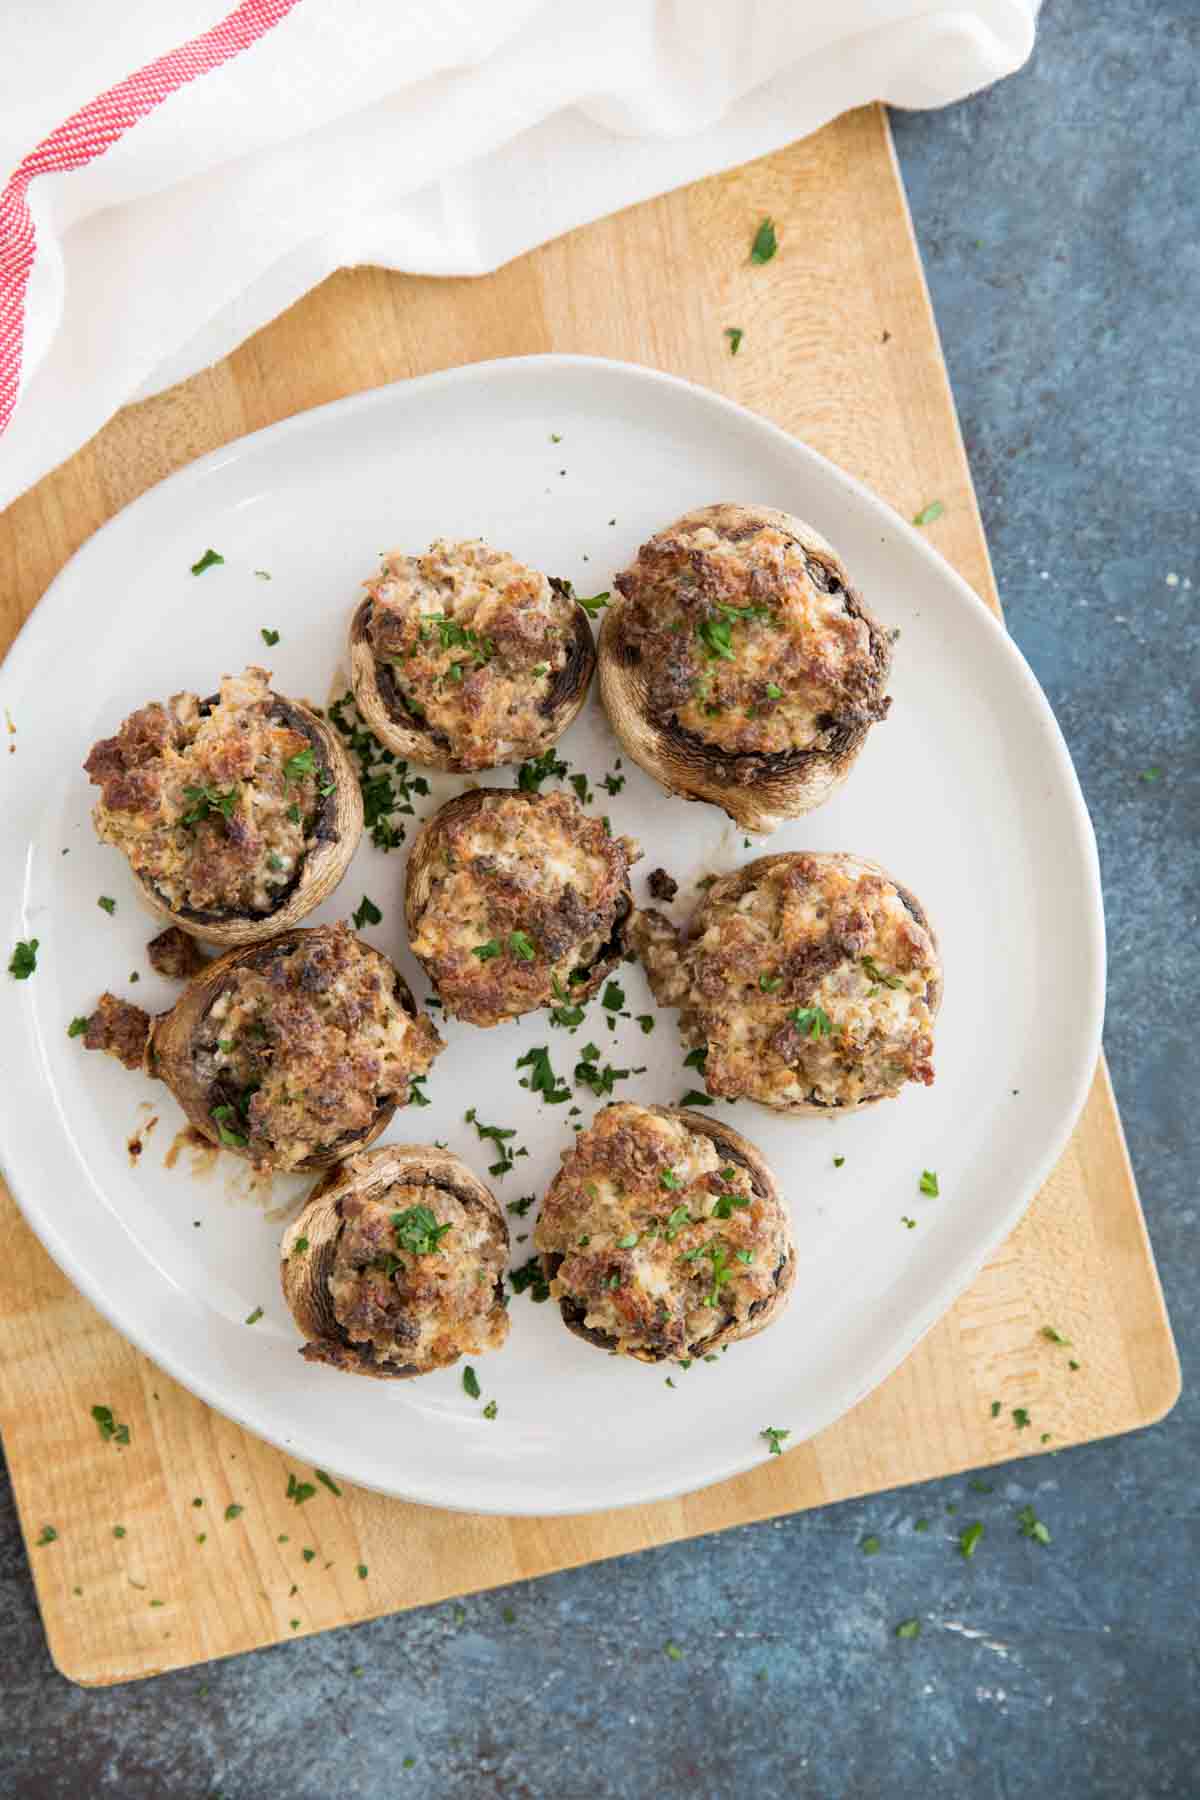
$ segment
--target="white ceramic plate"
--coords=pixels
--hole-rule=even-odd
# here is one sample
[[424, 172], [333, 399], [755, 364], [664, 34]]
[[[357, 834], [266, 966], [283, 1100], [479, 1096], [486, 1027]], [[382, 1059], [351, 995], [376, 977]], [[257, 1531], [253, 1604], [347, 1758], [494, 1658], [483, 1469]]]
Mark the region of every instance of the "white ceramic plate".
[[[741, 1472], [768, 1453], [760, 1429], [787, 1428], [793, 1445], [830, 1423], [891, 1372], [1013, 1226], [1064, 1146], [1097, 1060], [1103, 997], [1103, 929], [1094, 838], [1062, 737], [1031, 672], [993, 617], [914, 529], [816, 453], [724, 399], [643, 368], [574, 357], [537, 357], [458, 369], [313, 410], [218, 451], [153, 489], [92, 537], [55, 581], [5, 662], [0, 695], [16, 729], [0, 762], [6, 847], [0, 896], [5, 941], [39, 939], [38, 971], [25, 983], [0, 975], [5, 1077], [0, 1094], [5, 1169], [27, 1217], [57, 1261], [117, 1327], [199, 1396], [304, 1461], [396, 1495], [451, 1508], [539, 1515], [653, 1501]], [[245, 1165], [224, 1157], [205, 1175], [163, 1160], [183, 1117], [166, 1091], [68, 1040], [66, 1027], [107, 985], [152, 1009], [170, 1005], [175, 991], [149, 971], [143, 948], [152, 932], [118, 853], [93, 841], [82, 758], [137, 704], [263, 661], [280, 691], [324, 702], [336, 690], [347, 615], [381, 548], [477, 534], [590, 593], [607, 588], [647, 534], [689, 508], [721, 498], [760, 502], [802, 515], [835, 543], [881, 621], [899, 629], [889, 720], [874, 730], [847, 787], [824, 809], [776, 834], [770, 848], [848, 849], [882, 861], [922, 897], [940, 933], [947, 972], [933, 1086], [838, 1121], [788, 1120], [746, 1103], [718, 1110], [761, 1146], [790, 1196], [800, 1265], [791, 1307], [767, 1333], [683, 1374], [607, 1358], [566, 1332], [552, 1307], [516, 1297], [507, 1348], [476, 1363], [493, 1422], [463, 1393], [459, 1368], [404, 1385], [357, 1380], [303, 1362], [276, 1276], [281, 1219], [306, 1184], [292, 1177], [256, 1194]], [[672, 1103], [690, 1086], [671, 1012], [656, 1012], [639, 968], [621, 970], [629, 1014], [657, 1014], [651, 1036], [629, 1017], [611, 1033], [597, 1003], [575, 1037], [537, 1016], [487, 1033], [454, 1023], [428, 1084], [432, 1106], [399, 1113], [388, 1136], [446, 1141], [482, 1175], [495, 1156], [462, 1115], [515, 1127], [528, 1153], [496, 1187], [505, 1201], [544, 1189], [570, 1136], [566, 1107], [545, 1108], [518, 1086], [517, 1057], [543, 1043], [565, 1076], [590, 1036], [615, 1066], [648, 1068], [617, 1094]], [[594, 803], [648, 848], [634, 891], [658, 862], [681, 879], [680, 911], [703, 874], [737, 865], [758, 852], [715, 810], [670, 800], [628, 763], [624, 790]], [[366, 892], [384, 912], [370, 936], [426, 994], [402, 934], [403, 855], [364, 847], [322, 920], [347, 916]], [[559, 748], [597, 784], [619, 750], [594, 699]], [[135, 1167], [125, 1141], [153, 1112], [160, 1119]], [[196, 578], [189, 567], [211, 545], [226, 562]], [[435, 775], [425, 813], [461, 784]], [[918, 1192], [922, 1169], [938, 1171], [940, 1199]], [[279, 646], [265, 650], [259, 627], [279, 629]], [[600, 1104], [580, 1090], [584, 1118]]]

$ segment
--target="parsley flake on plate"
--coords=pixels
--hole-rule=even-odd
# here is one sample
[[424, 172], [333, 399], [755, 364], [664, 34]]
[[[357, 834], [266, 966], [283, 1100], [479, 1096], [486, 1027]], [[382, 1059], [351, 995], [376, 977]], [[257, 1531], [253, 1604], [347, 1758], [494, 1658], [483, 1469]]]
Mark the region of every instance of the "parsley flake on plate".
[[352, 918], [356, 930], [360, 930], [366, 925], [378, 925], [382, 919], [382, 912], [365, 894], [359, 906], [353, 913]]
[[570, 1088], [559, 1081], [551, 1065], [548, 1046], [530, 1048], [515, 1064], [518, 1069], [528, 1067], [531, 1073], [520, 1081], [520, 1085], [542, 1096], [548, 1105], [566, 1103], [572, 1097]]
[[466, 1365], [462, 1373], [462, 1387], [469, 1398], [476, 1400], [481, 1399], [481, 1391], [477, 1376], [473, 1366]]
[[515, 930], [509, 934], [508, 945], [513, 955], [524, 961], [534, 961], [537, 954], [536, 946], [531, 938], [523, 931]]
[[110, 916], [115, 914], [117, 903], [113, 897], [107, 896], [99, 896], [97, 902], [98, 906]]
[[71, 1039], [85, 1034], [89, 1019], [85, 1016], [76, 1016], [70, 1023], [67, 1029], [67, 1034]]
[[767, 1427], [762, 1430], [759, 1435], [770, 1444], [770, 1455], [782, 1455], [782, 1443], [791, 1435], [790, 1429]]
[[244, 1323], [249, 1326], [256, 1324], [264, 1315], [264, 1309], [260, 1305], [255, 1307], [249, 1315], [245, 1319]]
[[290, 782], [298, 782], [307, 776], [316, 773], [315, 753], [311, 745], [300, 752], [287, 759], [284, 764], [285, 781]]
[[223, 564], [225, 560], [223, 556], [209, 547], [191, 567], [192, 576], [198, 576], [214, 566]]
[[919, 1191], [930, 1197], [938, 1197], [940, 1192], [937, 1173], [930, 1170], [923, 1170], [919, 1180]]
[[260, 634], [265, 644], [269, 647], [273, 647], [280, 642], [280, 635], [279, 631], [271, 628], [264, 627], [260, 629]]

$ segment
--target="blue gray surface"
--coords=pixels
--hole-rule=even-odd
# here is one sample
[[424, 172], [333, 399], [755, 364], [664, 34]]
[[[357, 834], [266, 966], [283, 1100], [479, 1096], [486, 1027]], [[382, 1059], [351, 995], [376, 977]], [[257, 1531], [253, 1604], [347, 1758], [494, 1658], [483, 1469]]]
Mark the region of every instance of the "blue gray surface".
[[[600, 1800], [890, 1796], [1115, 1800], [1200, 1794], [1197, 1628], [1199, 1407], [1186, 1382], [1197, 1349], [1197, 1095], [1198, 654], [1200, 599], [1196, 369], [1200, 367], [1195, 96], [1200, 14], [1188, 1], [1120, 0], [1089, 10], [1058, 1], [1046, 10], [1034, 64], [1001, 88], [944, 113], [896, 118], [896, 137], [1009, 622], [1065, 727], [1097, 828], [1106, 882], [1112, 965], [1106, 1044], [1185, 1365], [1185, 1395], [1165, 1424], [1134, 1437], [1009, 1466], [988, 1495], [952, 1480], [703, 1540], [114, 1691], [84, 1693], [57, 1676], [46, 1653], [8, 1488], [0, 1482], [0, 1793], [24, 1800], [278, 1795], [290, 1800], [443, 1795]], [[1019, 1536], [1014, 1514], [1030, 1502], [1053, 1534], [1048, 1548]], [[986, 1533], [969, 1563], [956, 1552], [956, 1532], [980, 1518]], [[897, 1641], [897, 1622], [921, 1617], [920, 1638]]]

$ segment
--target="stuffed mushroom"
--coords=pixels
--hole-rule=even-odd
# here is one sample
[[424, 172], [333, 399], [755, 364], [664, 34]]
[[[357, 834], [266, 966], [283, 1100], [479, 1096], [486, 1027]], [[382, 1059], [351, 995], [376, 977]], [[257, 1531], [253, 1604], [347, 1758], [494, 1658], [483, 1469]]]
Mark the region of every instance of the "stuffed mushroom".
[[501, 1348], [509, 1331], [504, 1280], [508, 1262], [509, 1234], [504, 1212], [489, 1188], [458, 1158], [431, 1146], [402, 1144], [355, 1155], [323, 1177], [281, 1243], [281, 1276], [284, 1294], [306, 1342], [300, 1352], [307, 1360], [375, 1378], [411, 1378], [454, 1363], [462, 1356]]
[[653, 908], [634, 917], [630, 934], [659, 1003], [679, 1007], [681, 1035], [696, 1055], [710, 1094], [729, 1099], [745, 1097], [778, 1110], [808, 1114], [853, 1109], [896, 1095], [907, 1082], [933, 1083], [933, 1026], [942, 996], [942, 972], [936, 937], [920, 901], [877, 864], [846, 854], [809, 852], [762, 856], [712, 885], [683, 933]]
[[781, 1314], [793, 1283], [796, 1262], [787, 1210], [772, 1173], [755, 1147], [730, 1127], [691, 1111], [618, 1102], [603, 1109], [563, 1155], [563, 1164], [544, 1200], [534, 1238], [544, 1275], [569, 1330], [598, 1347], [649, 1362], [691, 1360], [760, 1331]]
[[411, 949], [433, 982], [448, 1013], [485, 1027], [543, 1006], [573, 1005], [592, 996], [625, 953], [627, 922], [633, 910], [628, 871], [641, 852], [631, 839], [610, 836], [604, 821], [586, 815], [571, 795], [478, 789], [453, 798], [423, 825], [412, 847], [407, 870], [406, 913]]
[[124, 853], [140, 894], [152, 910], [202, 940], [225, 946], [257, 942], [299, 922], [333, 891], [349, 864], [361, 834], [363, 813], [359, 784], [337, 734], [308, 707], [272, 692], [267, 671], [250, 666], [240, 676], [223, 678], [218, 695], [204, 701], [192, 693], [177, 694], [165, 705], [153, 701], [127, 717], [116, 735], [96, 743], [83, 766], [101, 794], [92, 813], [97, 835]]
[[326, 1167], [370, 1144], [418, 1088], [444, 1044], [427, 1016], [419, 1012], [407, 985], [385, 956], [341, 925], [285, 932], [265, 943], [226, 952], [194, 977], [174, 1007], [156, 1019], [106, 993], [89, 1020], [83, 1042], [165, 1081], [199, 1133], [262, 1168], [302, 1170]]
[[357, 710], [376, 737], [394, 753], [419, 764], [458, 772], [476, 771], [533, 757], [556, 743], [582, 706], [596, 661], [588, 616], [565, 582], [553, 580], [477, 540], [462, 542], [437, 540], [423, 556], [388, 553], [352, 617], [350, 635], [352, 683]]
[[833, 547], [801, 520], [769, 508], [726, 503], [691, 511], [643, 544], [633, 565], [614, 579], [621, 598], [606, 612], [599, 645], [601, 695], [613, 727], [627, 752], [671, 793], [721, 806], [742, 828], [763, 833], [823, 803], [851, 769], [871, 725], [887, 716], [890, 639], [867, 609]]

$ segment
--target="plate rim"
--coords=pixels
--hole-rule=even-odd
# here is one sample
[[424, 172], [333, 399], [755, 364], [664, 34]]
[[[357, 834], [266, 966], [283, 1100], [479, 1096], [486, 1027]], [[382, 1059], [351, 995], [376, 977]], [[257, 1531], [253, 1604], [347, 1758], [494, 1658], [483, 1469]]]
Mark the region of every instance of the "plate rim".
[[[773, 439], [779, 448], [807, 463], [846, 497], [876, 514], [903, 537], [930, 574], [986, 622], [994, 651], [1006, 660], [1046, 726], [1045, 752], [1052, 756], [1063, 797], [1069, 799], [1078, 863], [1089, 903], [1079, 923], [1093, 977], [1088, 985], [1082, 1035], [1088, 1053], [1080, 1058], [1070, 1098], [1032, 1173], [972, 1255], [961, 1259], [924, 1306], [913, 1311], [858, 1376], [829, 1391], [814, 1429], [792, 1447], [807, 1443], [848, 1413], [898, 1368], [973, 1282], [980, 1268], [1019, 1222], [1065, 1150], [1089, 1094], [1101, 1048], [1105, 995], [1105, 925], [1098, 850], [1090, 816], [1062, 729], [1031, 667], [1001, 620], [932, 544], [882, 497], [783, 426], [700, 383], [636, 362], [574, 353], [546, 352], [461, 364], [373, 387], [301, 410], [216, 447], [144, 489], [90, 534], [58, 571], [20, 628], [0, 666], [2, 675], [20, 684], [57, 627], [52, 617], [55, 592], [128, 513], [166, 488], [181, 493], [262, 447], [312, 430], [331, 417], [345, 418], [449, 386], [487, 382], [524, 369], [575, 370], [673, 389]], [[748, 1449], [726, 1457], [704, 1478], [615, 1484], [617, 1490], [585, 1505], [548, 1501], [517, 1510], [473, 1497], [469, 1505], [422, 1480], [419, 1467], [403, 1488], [373, 1478], [340, 1449], [316, 1448], [307, 1418], [293, 1437], [263, 1428], [244, 1405], [242, 1385], [226, 1394], [215, 1376], [180, 1367], [187, 1359], [155, 1342], [151, 1332], [129, 1326], [90, 1270], [79, 1261], [50, 1210], [26, 1189], [12, 1108], [0, 1098], [0, 1159], [6, 1181], [24, 1219], [61, 1270], [114, 1329], [196, 1398], [290, 1456], [332, 1469], [354, 1485], [405, 1501], [460, 1513], [515, 1517], [575, 1516], [677, 1499], [747, 1472], [765, 1462], [751, 1435]], [[5, 979], [0, 991], [4, 1015], [15, 1023], [33, 1004], [17, 984]], [[27, 932], [28, 860], [16, 877], [19, 935]], [[26, 1023], [34, 1042], [43, 1051], [36, 1023]], [[31, 1189], [38, 1174], [29, 1168]]]

